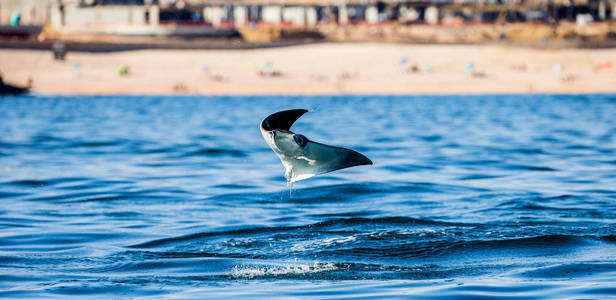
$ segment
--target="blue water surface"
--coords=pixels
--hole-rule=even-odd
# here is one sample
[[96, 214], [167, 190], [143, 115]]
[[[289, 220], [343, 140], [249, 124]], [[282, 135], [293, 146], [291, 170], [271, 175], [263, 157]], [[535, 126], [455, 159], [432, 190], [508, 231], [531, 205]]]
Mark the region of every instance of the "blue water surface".
[[[485, 298], [500, 296], [512, 298], [607, 298], [616, 296], [616, 95], [491, 95], [473, 96], [173, 97], [141, 97], [29, 96], [0, 98], [0, 296], [13, 298], [132, 297], [220, 299], [239, 298]], [[342, 170], [298, 182], [290, 196], [281, 163], [265, 143], [259, 131], [259, 123], [268, 114], [293, 107], [311, 110], [291, 128], [315, 141], [351, 148], [371, 157], [375, 165]]]

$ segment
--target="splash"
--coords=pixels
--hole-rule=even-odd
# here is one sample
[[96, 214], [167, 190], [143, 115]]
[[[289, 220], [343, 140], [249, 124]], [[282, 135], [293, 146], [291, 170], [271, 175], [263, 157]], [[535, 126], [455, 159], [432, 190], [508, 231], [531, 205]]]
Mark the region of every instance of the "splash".
[[232, 268], [231, 275], [234, 278], [240, 278], [249, 279], [263, 277], [272, 277], [294, 275], [301, 275], [312, 274], [321, 272], [334, 271], [339, 269], [332, 263], [326, 263], [314, 262], [313, 265], [304, 264], [294, 265], [272, 266], [253, 267], [241, 266], [235, 266]]
[[292, 197], [293, 187], [293, 181], [289, 180], [288, 182], [289, 188], [289, 197]]

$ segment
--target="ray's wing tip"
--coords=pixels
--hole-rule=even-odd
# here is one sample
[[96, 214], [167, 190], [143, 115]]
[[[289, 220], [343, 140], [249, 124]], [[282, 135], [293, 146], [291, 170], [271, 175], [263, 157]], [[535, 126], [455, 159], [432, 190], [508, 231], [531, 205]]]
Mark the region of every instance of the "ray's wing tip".
[[304, 114], [309, 112], [309, 110], [301, 108], [299, 109], [292, 109], [288, 111], [296, 111], [300, 112], [300, 116]]
[[260, 129], [270, 131], [278, 129], [289, 130], [293, 123], [303, 115], [310, 111], [306, 109], [289, 109], [275, 112], [269, 115], [262, 120], [260, 124]]
[[284, 110], [276, 112], [277, 113], [293, 112], [298, 111], [296, 112], [301, 112], [302, 114], [305, 113], [309, 112], [309, 110], [301, 108], [295, 108], [297, 109], [292, 109]]
[[372, 165], [373, 165], [373, 163], [371, 159], [370, 159], [366, 156], [358, 152], [354, 151], [357, 156], [358, 159], [357, 160], [353, 165], [353, 166]]

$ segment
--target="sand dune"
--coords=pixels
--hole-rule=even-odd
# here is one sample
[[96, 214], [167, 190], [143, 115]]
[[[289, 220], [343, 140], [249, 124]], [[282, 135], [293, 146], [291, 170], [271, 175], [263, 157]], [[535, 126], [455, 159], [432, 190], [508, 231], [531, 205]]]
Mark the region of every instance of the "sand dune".
[[[200, 94], [436, 94], [459, 93], [573, 93], [616, 92], [616, 49], [575, 49], [549, 50], [507, 47], [494, 45], [422, 45], [365, 43], [367, 44], [318, 44], [281, 48], [250, 50], [151, 50], [109, 53], [86, 53], [70, 52], [65, 62], [53, 61], [51, 52], [20, 50], [0, 50], [0, 71], [7, 82], [25, 85], [30, 76], [33, 80], [33, 88], [36, 92], [60, 94], [164, 94], [177, 93]], [[118, 75], [118, 67], [124, 64], [128, 66], [130, 73], [124, 76]]]

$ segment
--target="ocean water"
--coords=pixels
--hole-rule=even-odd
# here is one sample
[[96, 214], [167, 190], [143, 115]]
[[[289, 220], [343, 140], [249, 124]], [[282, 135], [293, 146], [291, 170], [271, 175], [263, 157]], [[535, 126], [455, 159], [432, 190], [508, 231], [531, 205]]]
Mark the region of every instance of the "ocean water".
[[[0, 298], [118, 298], [137, 297], [218, 299], [229, 298], [417, 298], [422, 299], [475, 298], [616, 298], [616, 95], [490, 95], [486, 96], [176, 97], [138, 97], [32, 96], [0, 98]], [[374, 165], [346, 169], [295, 183], [292, 196], [283, 177], [283, 166], [261, 137], [258, 123], [271, 112], [292, 108], [310, 109], [291, 129], [316, 141], [352, 148], [372, 158]]]

